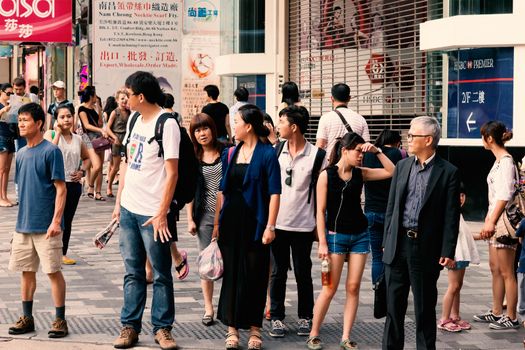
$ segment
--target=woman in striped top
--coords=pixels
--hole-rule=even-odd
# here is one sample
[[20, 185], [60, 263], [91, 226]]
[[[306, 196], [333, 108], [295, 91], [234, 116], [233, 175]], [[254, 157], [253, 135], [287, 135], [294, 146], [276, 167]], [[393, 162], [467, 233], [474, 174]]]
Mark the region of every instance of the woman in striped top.
[[[211, 240], [218, 236], [218, 227], [214, 227], [214, 219], [217, 208], [217, 194], [222, 176], [222, 165], [220, 156], [222, 149], [221, 143], [217, 139], [217, 131], [216, 126], [212, 118], [204, 113], [199, 113], [192, 118], [190, 126], [190, 135], [194, 145], [195, 152], [200, 164], [199, 178], [194, 201], [187, 206], [188, 222], [188, 227], [189, 233], [198, 236], [199, 250], [202, 251], [210, 244]], [[213, 281], [210, 281], [201, 279], [201, 285], [204, 298], [205, 308], [205, 312], [201, 322], [208, 327], [214, 323], [214, 310], [212, 302], [213, 290]]]

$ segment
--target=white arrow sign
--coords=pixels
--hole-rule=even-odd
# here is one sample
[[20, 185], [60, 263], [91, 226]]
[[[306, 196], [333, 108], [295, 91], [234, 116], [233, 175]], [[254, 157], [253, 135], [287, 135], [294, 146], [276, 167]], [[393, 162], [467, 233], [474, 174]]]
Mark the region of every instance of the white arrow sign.
[[474, 119], [471, 120], [472, 116], [473, 118], [473, 113], [472, 111], [466, 121], [468, 132], [470, 133], [472, 131], [477, 129], [477, 127], [471, 127], [471, 125], [476, 125], [476, 120]]

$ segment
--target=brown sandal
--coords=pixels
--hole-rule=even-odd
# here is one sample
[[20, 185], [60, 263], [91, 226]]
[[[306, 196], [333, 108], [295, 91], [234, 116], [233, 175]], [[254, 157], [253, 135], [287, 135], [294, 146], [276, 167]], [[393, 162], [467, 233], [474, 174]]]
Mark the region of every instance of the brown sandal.
[[233, 350], [238, 349], [239, 340], [239, 336], [237, 332], [228, 332], [226, 335], [225, 344], [226, 350]]
[[248, 346], [248, 350], [258, 350], [262, 349], [262, 339], [260, 331], [256, 330], [251, 330], [249, 334]]

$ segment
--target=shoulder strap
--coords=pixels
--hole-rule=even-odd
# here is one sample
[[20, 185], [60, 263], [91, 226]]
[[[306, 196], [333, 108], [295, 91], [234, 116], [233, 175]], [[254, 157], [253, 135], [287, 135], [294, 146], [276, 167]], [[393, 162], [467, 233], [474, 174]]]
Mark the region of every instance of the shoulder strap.
[[324, 149], [318, 148], [312, 169], [311, 181], [310, 183], [308, 195], [308, 203], [310, 203], [311, 199], [312, 191], [315, 195], [315, 188], [321, 169], [324, 159], [326, 155], [326, 151]]
[[131, 137], [131, 133], [137, 121], [140, 114], [139, 112], [134, 112], [134, 113], [131, 117], [131, 119], [129, 125], [129, 129], [127, 133], [127, 138], [124, 145], [126, 147], [129, 142]]
[[228, 155], [227, 160], [229, 165], [230, 164], [232, 159], [233, 154], [235, 147], [236, 146], [233, 146], [228, 149]]
[[348, 132], [352, 133], [353, 131], [353, 130], [344, 117], [341, 112], [336, 109], [338, 108], [334, 109], [334, 112], [338, 115]]
[[[164, 113], [159, 116], [159, 117], [156, 122], [154, 135], [149, 141], [148, 139], [148, 143], [151, 143], [154, 139], [158, 144], [159, 146], [158, 157], [163, 157], [164, 152], [163, 145], [163, 141], [162, 136], [163, 138], [164, 125], [167, 119], [169, 118], [173, 118], [173, 116], [169, 113]], [[178, 121], [176, 121], [177, 123], [178, 125]], [[180, 129], [180, 124], [179, 127]]]
[[279, 158], [280, 154], [281, 154], [284, 147], [284, 145], [286, 141], [280, 141], [275, 145], [275, 149], [277, 158]]

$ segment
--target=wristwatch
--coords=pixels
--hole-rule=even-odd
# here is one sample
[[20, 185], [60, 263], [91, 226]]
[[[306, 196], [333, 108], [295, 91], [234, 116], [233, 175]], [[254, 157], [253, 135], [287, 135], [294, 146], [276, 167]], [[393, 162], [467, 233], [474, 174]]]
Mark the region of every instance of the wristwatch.
[[275, 225], [267, 225], [266, 228], [271, 231], [274, 232], [275, 230]]
[[373, 153], [376, 155], [382, 153], [383, 153], [382, 149], [378, 147], [376, 147], [377, 151], [378, 152]]

